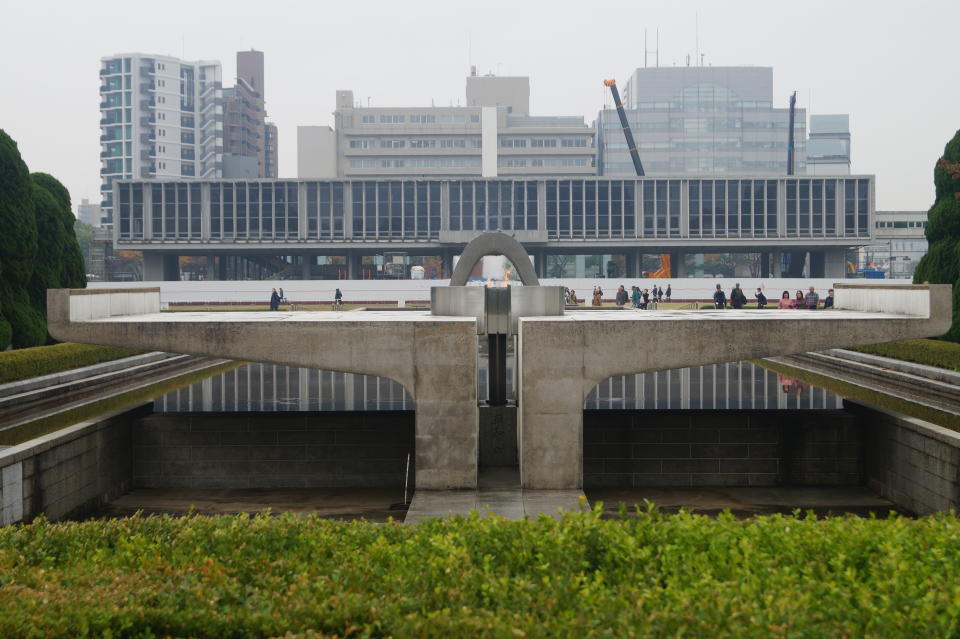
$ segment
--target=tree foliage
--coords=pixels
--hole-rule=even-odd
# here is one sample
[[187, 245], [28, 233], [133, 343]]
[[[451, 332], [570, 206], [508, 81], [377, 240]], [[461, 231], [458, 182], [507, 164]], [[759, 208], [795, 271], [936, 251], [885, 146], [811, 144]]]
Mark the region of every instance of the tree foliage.
[[17, 145], [4, 131], [0, 129], [0, 350], [13, 346], [17, 348], [37, 346], [48, 341], [45, 322], [46, 289], [85, 286], [83, 261], [73, 229], [74, 221], [68, 190], [52, 176], [41, 173], [31, 175], [19, 152]]
[[936, 191], [936, 199], [929, 211], [926, 232], [929, 248], [927, 253], [918, 264], [914, 276], [914, 282], [946, 283], [953, 285], [953, 325], [943, 338], [960, 343], [960, 130], [946, 145], [943, 154], [934, 167], [934, 179]]

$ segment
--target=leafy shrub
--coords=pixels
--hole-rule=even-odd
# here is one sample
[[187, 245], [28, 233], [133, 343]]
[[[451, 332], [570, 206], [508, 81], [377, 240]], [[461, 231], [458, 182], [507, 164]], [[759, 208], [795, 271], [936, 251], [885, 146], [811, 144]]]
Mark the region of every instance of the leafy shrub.
[[142, 352], [132, 349], [104, 346], [68, 343], [0, 352], [0, 384], [63, 371], [130, 356]]
[[851, 350], [943, 368], [960, 371], [960, 344], [930, 339], [913, 339], [853, 348]]
[[45, 521], [0, 530], [0, 637], [124, 636], [129, 637], [270, 637], [277, 636], [434, 637], [584, 637], [957, 636], [960, 609], [960, 522], [948, 515], [919, 519], [810, 518], [771, 516], [741, 522], [728, 515], [713, 519], [684, 513], [667, 517], [652, 510], [618, 521], [601, 519], [599, 509], [562, 518], [514, 521], [477, 516], [425, 522], [416, 526], [329, 521], [313, 517], [152, 517], [50, 525]]

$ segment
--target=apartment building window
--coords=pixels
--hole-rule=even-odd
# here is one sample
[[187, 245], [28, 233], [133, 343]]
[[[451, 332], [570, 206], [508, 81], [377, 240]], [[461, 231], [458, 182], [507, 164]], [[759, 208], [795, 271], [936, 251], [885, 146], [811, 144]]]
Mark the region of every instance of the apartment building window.
[[445, 139], [440, 141], [440, 148], [466, 148], [466, 140], [462, 139]]
[[539, 159], [533, 159], [530, 166], [537, 168], [549, 168], [556, 167], [557, 163], [556, 159], [549, 158], [543, 159], [537, 158]]
[[372, 159], [350, 159], [349, 162], [349, 167], [356, 169], [368, 169], [374, 167], [374, 163]]
[[436, 159], [422, 159], [418, 158], [409, 160], [409, 166], [412, 168], [436, 168]]
[[436, 116], [432, 114], [412, 114], [410, 117], [410, 122], [417, 124], [428, 124], [436, 122]]
[[471, 149], [472, 148], [481, 148], [482, 146], [482, 142], [481, 138], [474, 137], [469, 140]]
[[349, 147], [352, 149], [370, 149], [374, 148], [374, 142], [371, 140], [362, 140], [349, 140]]
[[480, 115], [478, 114], [471, 114], [470, 119], [471, 123], [479, 123], [480, 121]]
[[527, 159], [519, 159], [511, 158], [502, 160], [501, 161], [500, 166], [507, 168], [522, 168], [527, 166]]
[[386, 168], [403, 168], [405, 165], [405, 161], [402, 159], [390, 159], [386, 160], [381, 160], [381, 167]]
[[501, 147], [506, 148], [526, 148], [527, 144], [527, 139], [505, 138], [500, 140]]
[[481, 166], [481, 162], [479, 158], [443, 158], [439, 160], [439, 166], [442, 168], [478, 168]]
[[381, 148], [396, 149], [405, 148], [405, 140], [381, 140], [380, 145]]
[[436, 148], [436, 141], [431, 139], [414, 139], [410, 141], [410, 148]]
[[361, 118], [361, 123], [366, 124], [371, 124], [375, 123], [375, 116], [371, 115], [362, 115]]
[[576, 159], [561, 159], [561, 167], [587, 167], [587, 160], [582, 158]]
[[395, 124], [404, 123], [405, 119], [405, 116], [401, 114], [380, 114], [379, 119], [380, 123]]
[[439, 116], [439, 122], [444, 123], [465, 123], [465, 116], [461, 114], [443, 114]]
[[545, 139], [535, 138], [531, 140], [531, 147], [536, 148], [553, 148], [557, 146], [557, 139]]
[[566, 138], [561, 141], [561, 146], [565, 148], [583, 148], [587, 147], [587, 139], [583, 138]]

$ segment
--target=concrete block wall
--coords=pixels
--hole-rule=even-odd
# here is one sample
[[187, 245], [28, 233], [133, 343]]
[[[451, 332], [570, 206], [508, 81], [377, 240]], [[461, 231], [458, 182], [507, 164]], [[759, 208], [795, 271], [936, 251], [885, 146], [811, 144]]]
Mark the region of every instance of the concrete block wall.
[[[269, 488], [396, 487], [403, 489], [407, 453], [414, 453], [414, 414], [411, 410], [377, 412], [207, 413], [152, 414], [139, 420], [133, 436], [133, 485], [138, 488]], [[412, 456], [410, 470], [411, 487], [416, 474]]]
[[917, 419], [904, 416], [871, 406], [847, 400], [844, 405], [861, 419], [865, 443], [865, 470], [867, 484], [883, 497], [895, 503], [902, 511], [922, 515], [953, 509], [960, 510], [960, 433]]
[[716, 411], [712, 410], [650, 410], [646, 411], [588, 410], [584, 412], [584, 488], [764, 486], [785, 485], [856, 485], [863, 481], [860, 432], [856, 416], [838, 410], [785, 411], [773, 410]]
[[53, 521], [84, 516], [126, 492], [130, 489], [132, 473], [131, 454], [131, 426], [139, 418], [150, 411], [150, 404], [106, 415], [96, 420], [81, 423], [0, 451], [0, 497], [2, 526], [30, 520], [42, 513]]

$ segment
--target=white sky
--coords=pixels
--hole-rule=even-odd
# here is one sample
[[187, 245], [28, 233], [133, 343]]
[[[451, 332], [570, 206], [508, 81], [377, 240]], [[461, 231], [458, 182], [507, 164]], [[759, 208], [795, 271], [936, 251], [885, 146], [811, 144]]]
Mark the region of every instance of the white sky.
[[280, 177], [296, 176], [296, 126], [332, 123], [335, 89], [353, 89], [357, 98], [381, 106], [445, 105], [462, 100], [470, 61], [483, 73], [531, 76], [531, 113], [542, 115], [583, 115], [589, 124], [609, 97], [601, 80], [613, 76], [624, 82], [632, 69], [643, 65], [644, 28], [660, 30], [660, 66], [680, 65], [696, 45], [696, 22], [706, 64], [773, 66], [775, 106], [786, 106], [789, 92], [798, 90], [798, 105], [813, 113], [850, 113], [854, 172], [877, 175], [877, 209], [928, 209], [933, 199], [932, 166], [960, 124], [960, 82], [957, 28], [960, 23], [960, 0], [798, 0], [654, 1], [488, 0], [480, 2], [417, 0], [345, 2], [128, 0], [55, 2], [3, 0], [0, 10], [4, 36], [0, 41], [0, 127], [15, 139], [31, 170], [49, 172], [67, 185], [76, 204], [83, 197], [99, 202], [99, 61], [102, 56], [131, 51], [222, 61], [225, 85], [232, 85], [236, 51], [253, 47], [265, 52], [267, 111], [279, 128]]

